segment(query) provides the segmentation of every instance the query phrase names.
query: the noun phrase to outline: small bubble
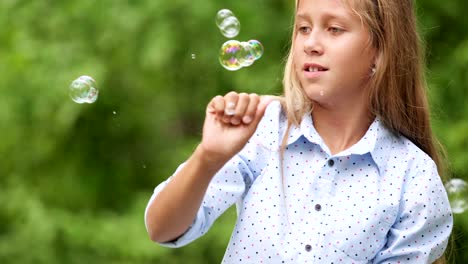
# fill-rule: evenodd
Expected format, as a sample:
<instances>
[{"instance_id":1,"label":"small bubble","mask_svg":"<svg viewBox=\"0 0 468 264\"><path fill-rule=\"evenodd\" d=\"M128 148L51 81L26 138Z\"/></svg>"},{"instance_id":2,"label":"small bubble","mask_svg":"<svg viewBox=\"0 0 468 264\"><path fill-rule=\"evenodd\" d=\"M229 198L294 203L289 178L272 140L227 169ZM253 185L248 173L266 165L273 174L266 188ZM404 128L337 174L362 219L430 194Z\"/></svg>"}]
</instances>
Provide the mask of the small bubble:
<instances>
[{"instance_id":1,"label":"small bubble","mask_svg":"<svg viewBox=\"0 0 468 264\"><path fill-rule=\"evenodd\" d=\"M142 167L144 169L146 169L146 164L143 164Z\"/></svg>"},{"instance_id":2,"label":"small bubble","mask_svg":"<svg viewBox=\"0 0 468 264\"><path fill-rule=\"evenodd\" d=\"M241 49L239 57L240 63L243 67L247 67L253 64L256 59L255 58L255 54L253 49L251 45L247 42L241 42L242 49Z\"/></svg>"},{"instance_id":3,"label":"small bubble","mask_svg":"<svg viewBox=\"0 0 468 264\"><path fill-rule=\"evenodd\" d=\"M241 55L242 46L239 41L235 40L230 40L225 42L222 46L220 50L219 56L219 60L222 66L228 70L233 71L243 68L239 59Z\"/></svg>"},{"instance_id":4,"label":"small bubble","mask_svg":"<svg viewBox=\"0 0 468 264\"><path fill-rule=\"evenodd\" d=\"M193 59L196 59L196 54L191 54L191 58Z\"/></svg>"},{"instance_id":5,"label":"small bubble","mask_svg":"<svg viewBox=\"0 0 468 264\"><path fill-rule=\"evenodd\" d=\"M80 104L85 103L93 103L97 100L98 94L97 86L95 81L92 77L88 76L81 76L72 82L69 87L69 95L73 101Z\"/></svg>"},{"instance_id":6,"label":"small bubble","mask_svg":"<svg viewBox=\"0 0 468 264\"><path fill-rule=\"evenodd\" d=\"M230 17L225 18L219 27L220 30L223 35L228 38L232 38L238 35L240 30L240 24L239 20L235 17L234 16L230 16Z\"/></svg>"},{"instance_id":7,"label":"small bubble","mask_svg":"<svg viewBox=\"0 0 468 264\"><path fill-rule=\"evenodd\" d=\"M118 113L115 111L111 112L115 115Z\"/></svg>"},{"instance_id":8,"label":"small bubble","mask_svg":"<svg viewBox=\"0 0 468 264\"><path fill-rule=\"evenodd\" d=\"M219 27L227 17L230 17L235 15L228 9L222 9L218 11L216 18L216 25Z\"/></svg>"},{"instance_id":9,"label":"small bubble","mask_svg":"<svg viewBox=\"0 0 468 264\"><path fill-rule=\"evenodd\" d=\"M240 30L240 23L238 19L233 13L233 12L227 9L221 9L223 10L219 10L216 16L216 24L220 30L223 35L228 38L232 38L238 35Z\"/></svg>"},{"instance_id":10,"label":"small bubble","mask_svg":"<svg viewBox=\"0 0 468 264\"><path fill-rule=\"evenodd\" d=\"M465 212L468 208L467 198L468 190L468 184L463 180L462 179L454 178L445 184L445 188L447 192L452 210L453 214L460 214Z\"/></svg>"},{"instance_id":11,"label":"small bubble","mask_svg":"<svg viewBox=\"0 0 468 264\"><path fill-rule=\"evenodd\" d=\"M256 40L249 40L248 42L251 46L253 50L253 52L255 56L255 60L257 60L261 58L263 54L264 50L263 46L260 41Z\"/></svg>"}]
</instances>

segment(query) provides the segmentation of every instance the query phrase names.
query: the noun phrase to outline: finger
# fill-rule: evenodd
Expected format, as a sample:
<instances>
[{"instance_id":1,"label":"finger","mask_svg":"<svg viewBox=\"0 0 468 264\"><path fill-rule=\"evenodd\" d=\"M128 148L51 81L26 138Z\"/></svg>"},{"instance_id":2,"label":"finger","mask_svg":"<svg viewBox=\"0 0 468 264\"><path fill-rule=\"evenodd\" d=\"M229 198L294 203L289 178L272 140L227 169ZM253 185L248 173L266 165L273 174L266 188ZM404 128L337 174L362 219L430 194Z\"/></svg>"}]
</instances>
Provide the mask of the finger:
<instances>
[{"instance_id":1,"label":"finger","mask_svg":"<svg viewBox=\"0 0 468 264\"><path fill-rule=\"evenodd\" d=\"M231 123L234 125L236 125L240 124L246 110L249 104L250 98L248 94L244 93L239 93L238 96L237 104L235 110L235 112L231 119Z\"/></svg>"},{"instance_id":2,"label":"finger","mask_svg":"<svg viewBox=\"0 0 468 264\"><path fill-rule=\"evenodd\" d=\"M249 95L249 103L242 118L242 122L245 124L249 124L253 119L255 115L260 99L260 97L256 94L254 93Z\"/></svg>"},{"instance_id":3,"label":"finger","mask_svg":"<svg viewBox=\"0 0 468 264\"><path fill-rule=\"evenodd\" d=\"M218 95L213 98L209 104L208 109L207 108L208 113L215 114L218 116L222 116L223 115L225 106L224 99L222 96Z\"/></svg>"},{"instance_id":4,"label":"finger","mask_svg":"<svg viewBox=\"0 0 468 264\"><path fill-rule=\"evenodd\" d=\"M235 114L235 111L238 100L238 96L240 96L235 92L230 92L224 96L225 104L226 102L225 114L231 116Z\"/></svg>"},{"instance_id":5,"label":"finger","mask_svg":"<svg viewBox=\"0 0 468 264\"><path fill-rule=\"evenodd\" d=\"M230 92L224 96L225 107L222 120L226 123L231 123L231 118L235 113L235 111L238 99L238 94L235 92Z\"/></svg>"}]
</instances>

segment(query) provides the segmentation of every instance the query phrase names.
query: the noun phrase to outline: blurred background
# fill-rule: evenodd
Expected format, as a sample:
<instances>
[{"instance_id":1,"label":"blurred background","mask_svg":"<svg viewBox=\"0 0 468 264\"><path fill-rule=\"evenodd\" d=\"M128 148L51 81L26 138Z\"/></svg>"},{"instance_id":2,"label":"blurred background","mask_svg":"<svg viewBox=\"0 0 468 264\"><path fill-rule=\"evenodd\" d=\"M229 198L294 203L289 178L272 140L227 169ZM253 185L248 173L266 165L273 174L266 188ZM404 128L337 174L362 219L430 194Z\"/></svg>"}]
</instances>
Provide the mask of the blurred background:
<instances>
[{"instance_id":1,"label":"blurred background","mask_svg":"<svg viewBox=\"0 0 468 264\"><path fill-rule=\"evenodd\" d=\"M156 185L167 178L189 155L199 141L205 106L212 97L231 90L264 94L277 94L281 92L282 71L290 37L294 0L260 0L238 1L210 0L201 1L175 0L84 0L52 1L0 0L0 263L40 264L79 263L220 263L235 221L235 210L231 209L217 221L209 233L190 245L180 249L165 249L151 242L147 236L144 224L144 209ZM425 40L434 130L448 151L452 177L468 180L468 95L468 22L464 0L438 1L417 1L421 35ZM249 67L232 72L224 69L218 62L218 50L226 40L215 24L216 12L224 7L232 10L241 23L240 33L235 39L242 41L257 39L264 45L264 56ZM91 75L97 82L99 97L94 104L77 104L70 99L68 91L70 83L81 75ZM454 236L455 240L454 263L468 263L468 214L456 214Z\"/></svg>"}]
</instances>

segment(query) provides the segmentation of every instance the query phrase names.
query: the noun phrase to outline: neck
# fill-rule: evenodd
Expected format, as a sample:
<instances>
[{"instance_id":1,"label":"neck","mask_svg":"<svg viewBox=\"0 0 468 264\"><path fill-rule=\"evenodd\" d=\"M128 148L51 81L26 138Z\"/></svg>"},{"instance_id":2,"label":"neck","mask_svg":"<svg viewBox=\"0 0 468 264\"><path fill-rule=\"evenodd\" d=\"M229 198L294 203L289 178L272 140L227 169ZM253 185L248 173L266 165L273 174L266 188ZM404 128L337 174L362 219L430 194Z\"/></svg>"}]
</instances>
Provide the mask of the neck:
<instances>
[{"instance_id":1,"label":"neck","mask_svg":"<svg viewBox=\"0 0 468 264\"><path fill-rule=\"evenodd\" d=\"M313 118L315 128L328 147L332 155L339 153L347 149L359 141L366 133L373 119L366 105L360 103L352 105L346 105L339 107L327 107L314 102L314 108L312 112L312 120Z\"/></svg>"}]
</instances>

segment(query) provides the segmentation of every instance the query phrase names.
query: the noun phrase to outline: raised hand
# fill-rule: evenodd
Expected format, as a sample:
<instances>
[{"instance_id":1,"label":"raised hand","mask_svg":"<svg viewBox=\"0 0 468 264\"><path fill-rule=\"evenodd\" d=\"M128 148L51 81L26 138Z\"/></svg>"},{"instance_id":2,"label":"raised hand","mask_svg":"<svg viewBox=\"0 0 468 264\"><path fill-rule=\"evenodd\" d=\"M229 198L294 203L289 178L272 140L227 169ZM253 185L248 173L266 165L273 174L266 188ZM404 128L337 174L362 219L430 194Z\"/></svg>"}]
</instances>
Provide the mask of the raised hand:
<instances>
[{"instance_id":1,"label":"raised hand","mask_svg":"<svg viewBox=\"0 0 468 264\"><path fill-rule=\"evenodd\" d=\"M258 124L262 117L268 104L276 98L273 96L260 96L256 94L251 94L231 92L223 96L217 96L212 99L208 105L206 111L206 116L203 128L203 134L202 141L200 145L206 155L214 161L225 162L242 149L257 128Z\"/></svg>"}]
</instances>

